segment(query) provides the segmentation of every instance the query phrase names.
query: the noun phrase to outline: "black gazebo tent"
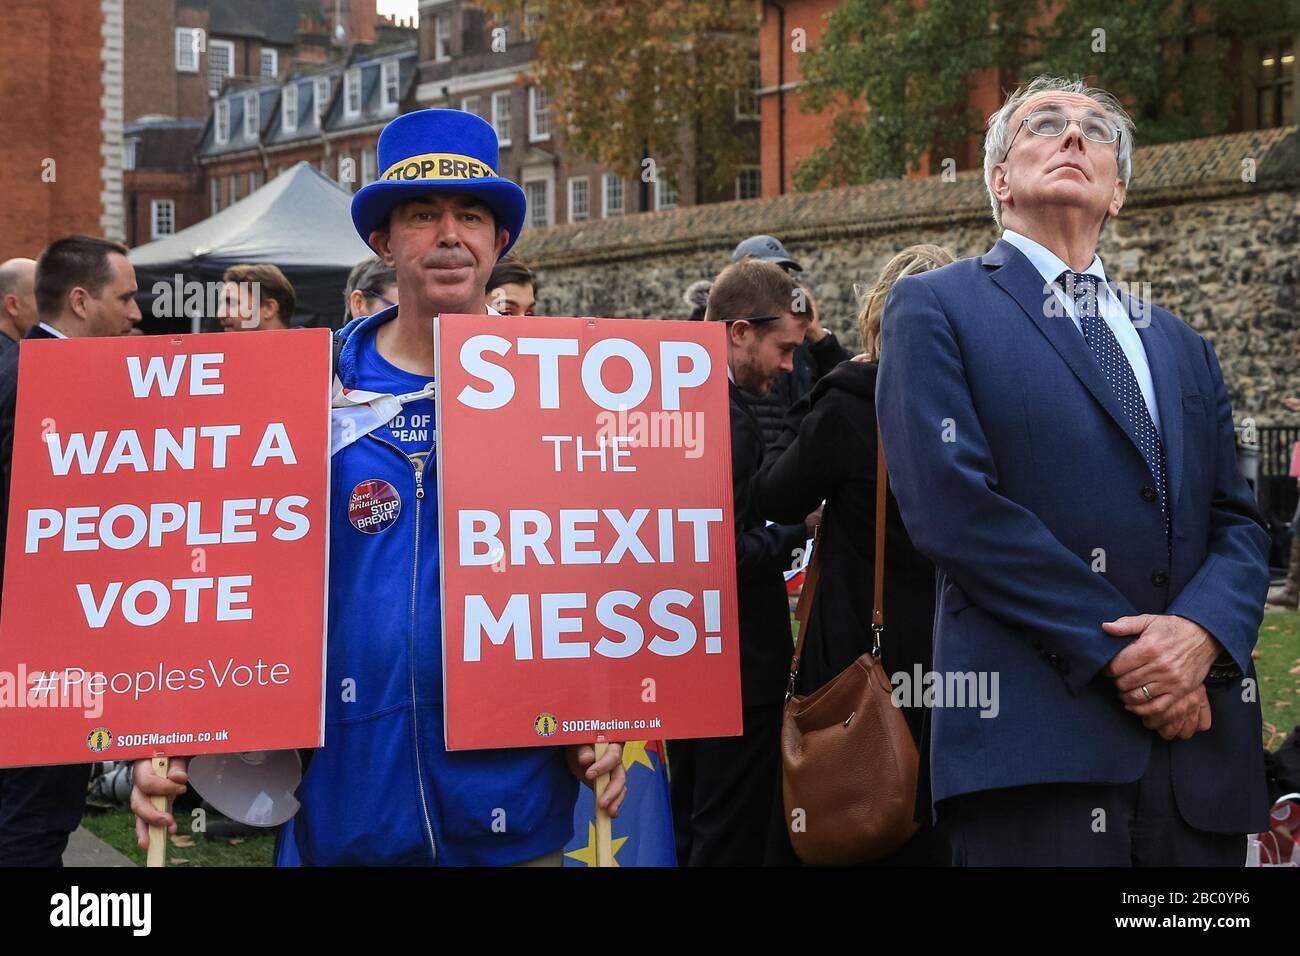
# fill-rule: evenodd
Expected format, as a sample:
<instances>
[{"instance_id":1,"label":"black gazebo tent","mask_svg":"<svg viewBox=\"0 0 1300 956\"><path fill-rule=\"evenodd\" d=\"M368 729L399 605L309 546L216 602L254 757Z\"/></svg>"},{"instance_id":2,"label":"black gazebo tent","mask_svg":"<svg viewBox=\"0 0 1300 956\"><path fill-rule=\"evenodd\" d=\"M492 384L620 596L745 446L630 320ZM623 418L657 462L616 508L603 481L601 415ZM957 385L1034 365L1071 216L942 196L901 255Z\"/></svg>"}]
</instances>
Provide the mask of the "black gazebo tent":
<instances>
[{"instance_id":1,"label":"black gazebo tent","mask_svg":"<svg viewBox=\"0 0 1300 956\"><path fill-rule=\"evenodd\" d=\"M243 199L215 215L166 238L137 247L130 252L143 302L143 329L151 334L216 329L214 303L222 273L232 264L266 263L278 266L294 286L297 301L293 326L339 326L343 311L343 292L349 270L360 260L374 254L357 236L350 217L351 194L306 162L300 162Z\"/></svg>"}]
</instances>

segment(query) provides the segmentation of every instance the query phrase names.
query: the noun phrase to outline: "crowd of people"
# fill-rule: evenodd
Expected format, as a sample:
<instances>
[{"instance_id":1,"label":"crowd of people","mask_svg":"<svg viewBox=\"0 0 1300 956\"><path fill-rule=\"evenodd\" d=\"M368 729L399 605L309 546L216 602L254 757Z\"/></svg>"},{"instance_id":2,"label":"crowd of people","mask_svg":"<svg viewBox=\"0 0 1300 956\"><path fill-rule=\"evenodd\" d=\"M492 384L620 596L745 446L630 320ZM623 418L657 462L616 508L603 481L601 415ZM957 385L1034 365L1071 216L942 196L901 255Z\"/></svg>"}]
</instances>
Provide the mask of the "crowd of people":
<instances>
[{"instance_id":1,"label":"crowd of people","mask_svg":"<svg viewBox=\"0 0 1300 956\"><path fill-rule=\"evenodd\" d=\"M1231 409L1212 345L1158 306L1143 325L1096 253L1105 223L1120 213L1132 172L1133 124L1113 96L1075 82L1043 77L1011 95L988 123L984 177L1000 238L984 255L958 261L946 249L921 243L899 250L861 298L855 356L826 327L796 259L771 235L743 240L724 269L686 290L692 319L725 325L744 729L740 737L668 741L673 817L680 866L798 864L791 836L801 809L783 801L782 725L792 700L828 684L865 654L877 654L885 674L938 675L938 696L902 699L906 745L918 753L912 835L896 851L857 863L929 865L1243 864L1246 834L1268 828L1258 698L1244 692L1268 583L1268 535L1235 459ZM619 745L597 758L592 746L450 753L442 747L437 549L412 548L410 535L357 536L345 521L331 527L327 681L371 675L380 695L351 710L327 700L325 743L306 764L298 813L278 834L279 865L560 865L577 786L611 774L599 803L616 816L626 790ZM541 284L510 251L525 221L522 189L492 176L375 181L354 197L354 222L376 256L357 264L347 281L337 374L344 387L396 394L416 391L434 375L432 317L442 312L534 315ZM18 338L126 334L139 319L125 247L76 236L0 268L0 508L7 504ZM0 770L0 862L57 865L87 783L85 767ZM453 154L495 170L499 154L493 127L471 113L428 109L393 119L378 142L382 170L424 154ZM436 456L431 439L384 429L336 455L335 495L377 476L414 501ZM274 265L242 265L228 270L227 330L284 329L293 318L294 289ZM174 815L150 802L186 791L186 760L175 758L165 779L139 761L131 803L142 848L152 824L176 832ZM821 567L795 672L786 579L812 536ZM952 675L991 677L996 701L942 699ZM437 540L437 508L402 510L426 540ZM874 787L873 766L841 767L856 787ZM888 460L886 508L878 514L877 454ZM262 290L256 309L237 292L251 282ZM498 807L510 812L506 831L490 825ZM883 552L883 594L872 591Z\"/></svg>"}]
</instances>

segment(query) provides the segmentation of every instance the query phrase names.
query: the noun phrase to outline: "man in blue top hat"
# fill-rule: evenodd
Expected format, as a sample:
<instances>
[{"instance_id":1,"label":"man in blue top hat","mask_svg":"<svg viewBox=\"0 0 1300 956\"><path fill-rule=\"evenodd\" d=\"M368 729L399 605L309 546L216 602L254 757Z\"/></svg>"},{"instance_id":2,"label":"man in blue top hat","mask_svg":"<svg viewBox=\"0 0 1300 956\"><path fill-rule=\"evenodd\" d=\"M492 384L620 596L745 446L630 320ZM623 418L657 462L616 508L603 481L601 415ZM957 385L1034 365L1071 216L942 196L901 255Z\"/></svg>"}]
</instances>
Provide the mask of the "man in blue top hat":
<instances>
[{"instance_id":1,"label":"man in blue top hat","mask_svg":"<svg viewBox=\"0 0 1300 956\"><path fill-rule=\"evenodd\" d=\"M325 745L310 758L297 794L302 808L281 830L276 853L277 865L561 865L563 846L571 839L577 778L589 784L604 772L612 775L600 803L616 815L625 791L620 747L612 744L598 762L591 746L448 752L444 747L436 483L437 452L434 402L408 402L396 417L336 452L333 458ZM485 313L485 287L495 262L513 245L525 221L525 197L518 185L497 175L498 142L490 124L462 111L429 109L402 115L386 126L377 143L382 176L355 195L351 216L359 233L398 276L398 305L348 324L339 334L338 376L344 387L391 394L420 392L434 377L433 320L438 313ZM182 793L187 778L183 761L175 760L168 779L154 777L147 761L138 762L132 801L142 848L150 822L176 830L172 816L152 809L148 796ZM362 519L350 505L360 494L395 502L382 523Z\"/></svg>"}]
</instances>

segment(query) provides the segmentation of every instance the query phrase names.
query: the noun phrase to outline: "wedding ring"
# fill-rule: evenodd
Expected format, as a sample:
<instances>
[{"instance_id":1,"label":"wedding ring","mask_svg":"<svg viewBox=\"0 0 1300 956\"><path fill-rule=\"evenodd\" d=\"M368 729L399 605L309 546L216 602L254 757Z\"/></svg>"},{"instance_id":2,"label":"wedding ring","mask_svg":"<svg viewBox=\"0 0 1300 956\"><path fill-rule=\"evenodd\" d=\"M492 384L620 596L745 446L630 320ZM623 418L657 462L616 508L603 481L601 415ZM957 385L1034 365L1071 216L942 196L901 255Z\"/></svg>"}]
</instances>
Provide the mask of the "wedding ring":
<instances>
[{"instance_id":1,"label":"wedding ring","mask_svg":"<svg viewBox=\"0 0 1300 956\"><path fill-rule=\"evenodd\" d=\"M1144 683L1141 688L1142 693L1144 694L1147 701L1151 701L1152 696L1148 689Z\"/></svg>"}]
</instances>

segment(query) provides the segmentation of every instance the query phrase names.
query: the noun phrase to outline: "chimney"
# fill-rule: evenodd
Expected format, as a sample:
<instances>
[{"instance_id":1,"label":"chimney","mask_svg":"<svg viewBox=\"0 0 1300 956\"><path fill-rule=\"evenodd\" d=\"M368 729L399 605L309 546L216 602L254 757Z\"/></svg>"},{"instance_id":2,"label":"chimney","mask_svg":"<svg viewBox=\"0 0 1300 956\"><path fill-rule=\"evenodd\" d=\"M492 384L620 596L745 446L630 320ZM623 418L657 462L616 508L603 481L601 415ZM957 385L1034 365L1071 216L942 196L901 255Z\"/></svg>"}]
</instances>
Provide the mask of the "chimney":
<instances>
[{"instance_id":1,"label":"chimney","mask_svg":"<svg viewBox=\"0 0 1300 956\"><path fill-rule=\"evenodd\" d=\"M376 43L377 0L348 0L348 39L350 43L371 44Z\"/></svg>"}]
</instances>

